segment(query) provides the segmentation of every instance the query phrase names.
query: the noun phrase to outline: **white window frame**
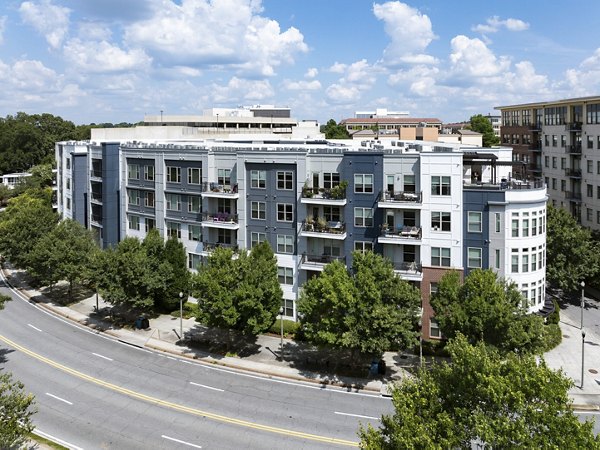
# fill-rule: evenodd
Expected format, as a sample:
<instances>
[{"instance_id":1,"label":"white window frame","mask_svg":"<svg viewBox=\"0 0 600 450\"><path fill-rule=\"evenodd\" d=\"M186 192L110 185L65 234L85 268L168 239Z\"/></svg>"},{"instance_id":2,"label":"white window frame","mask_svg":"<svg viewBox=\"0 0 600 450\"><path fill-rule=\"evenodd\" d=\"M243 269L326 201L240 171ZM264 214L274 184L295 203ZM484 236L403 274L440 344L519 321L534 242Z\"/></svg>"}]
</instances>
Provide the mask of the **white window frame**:
<instances>
[{"instance_id":1,"label":"white window frame","mask_svg":"<svg viewBox=\"0 0 600 450\"><path fill-rule=\"evenodd\" d=\"M289 267L286 267L278 266L278 278L279 284L284 285L290 285L290 286L294 284L294 279L293 268Z\"/></svg>"},{"instance_id":2,"label":"white window frame","mask_svg":"<svg viewBox=\"0 0 600 450\"><path fill-rule=\"evenodd\" d=\"M371 241L354 241L354 250L359 252L364 253L368 251L373 251L373 242Z\"/></svg>"},{"instance_id":3,"label":"white window frame","mask_svg":"<svg viewBox=\"0 0 600 450\"><path fill-rule=\"evenodd\" d=\"M191 270L195 270L197 271L199 266L201 265L202 260L202 256L199 254L192 253L188 253L188 268Z\"/></svg>"},{"instance_id":4,"label":"white window frame","mask_svg":"<svg viewBox=\"0 0 600 450\"><path fill-rule=\"evenodd\" d=\"M128 180L139 180L140 175L140 171L139 164L130 163L129 162L127 166L128 168Z\"/></svg>"},{"instance_id":5,"label":"white window frame","mask_svg":"<svg viewBox=\"0 0 600 450\"><path fill-rule=\"evenodd\" d=\"M451 248L443 247L431 247L431 265L437 267L451 267ZM443 263L447 260L447 264Z\"/></svg>"},{"instance_id":6,"label":"white window frame","mask_svg":"<svg viewBox=\"0 0 600 450\"><path fill-rule=\"evenodd\" d=\"M181 195L177 194L167 193L165 194L166 200L166 209L169 211L181 211Z\"/></svg>"},{"instance_id":7,"label":"white window frame","mask_svg":"<svg viewBox=\"0 0 600 450\"><path fill-rule=\"evenodd\" d=\"M266 202L252 201L251 204L251 219L258 220L266 220Z\"/></svg>"},{"instance_id":8,"label":"white window frame","mask_svg":"<svg viewBox=\"0 0 600 450\"><path fill-rule=\"evenodd\" d=\"M177 222L170 221L166 221L165 225L166 225L167 236L169 237L173 236L179 239L181 239L181 224Z\"/></svg>"},{"instance_id":9,"label":"white window frame","mask_svg":"<svg viewBox=\"0 0 600 450\"><path fill-rule=\"evenodd\" d=\"M451 196L451 176L431 176L431 196Z\"/></svg>"},{"instance_id":10,"label":"white window frame","mask_svg":"<svg viewBox=\"0 0 600 450\"><path fill-rule=\"evenodd\" d=\"M293 190L293 171L277 171L276 177L277 181L276 185L278 190Z\"/></svg>"},{"instance_id":11,"label":"white window frame","mask_svg":"<svg viewBox=\"0 0 600 450\"><path fill-rule=\"evenodd\" d=\"M468 219L468 225L467 230L471 233L482 233L482 212L472 211L468 211L467 215Z\"/></svg>"},{"instance_id":12,"label":"white window frame","mask_svg":"<svg viewBox=\"0 0 600 450\"><path fill-rule=\"evenodd\" d=\"M181 167L175 166L167 166L166 169L166 181L167 183L171 183L180 184L181 182Z\"/></svg>"},{"instance_id":13,"label":"white window frame","mask_svg":"<svg viewBox=\"0 0 600 450\"><path fill-rule=\"evenodd\" d=\"M189 195L187 205L188 203L188 212L191 213L197 213L201 212L202 207L202 203L201 198L202 197ZM194 210L192 201L197 201L197 208L195 209Z\"/></svg>"},{"instance_id":14,"label":"white window frame","mask_svg":"<svg viewBox=\"0 0 600 450\"><path fill-rule=\"evenodd\" d=\"M200 225L188 224L188 240L192 241L196 241L200 242L202 239L202 228Z\"/></svg>"},{"instance_id":15,"label":"white window frame","mask_svg":"<svg viewBox=\"0 0 600 450\"><path fill-rule=\"evenodd\" d=\"M155 166L153 165L144 165L144 180L149 181L154 181L155 177Z\"/></svg>"},{"instance_id":16,"label":"white window frame","mask_svg":"<svg viewBox=\"0 0 600 450\"><path fill-rule=\"evenodd\" d=\"M257 245L258 245L263 242L266 241L266 233L258 232L251 232L251 239L250 248L252 248Z\"/></svg>"},{"instance_id":17,"label":"white window frame","mask_svg":"<svg viewBox=\"0 0 600 450\"><path fill-rule=\"evenodd\" d=\"M144 206L150 208L154 208L155 206L155 195L154 191L146 191L144 197ZM150 203L149 198L153 199Z\"/></svg>"},{"instance_id":18,"label":"white window frame","mask_svg":"<svg viewBox=\"0 0 600 450\"><path fill-rule=\"evenodd\" d=\"M140 195L139 190L135 189L128 189L128 205L131 206L140 206Z\"/></svg>"},{"instance_id":19,"label":"white window frame","mask_svg":"<svg viewBox=\"0 0 600 450\"><path fill-rule=\"evenodd\" d=\"M288 235L281 235L277 234L277 253L284 254L294 254L294 236Z\"/></svg>"},{"instance_id":20,"label":"white window frame","mask_svg":"<svg viewBox=\"0 0 600 450\"><path fill-rule=\"evenodd\" d=\"M251 188L260 189L266 189L266 170L251 170Z\"/></svg>"},{"instance_id":21,"label":"white window frame","mask_svg":"<svg viewBox=\"0 0 600 450\"><path fill-rule=\"evenodd\" d=\"M140 217L136 215L129 214L128 217L128 229L138 231L140 230Z\"/></svg>"},{"instance_id":22,"label":"white window frame","mask_svg":"<svg viewBox=\"0 0 600 450\"><path fill-rule=\"evenodd\" d=\"M354 174L354 193L369 194L373 193L374 181L374 174Z\"/></svg>"},{"instance_id":23,"label":"white window frame","mask_svg":"<svg viewBox=\"0 0 600 450\"><path fill-rule=\"evenodd\" d=\"M478 268L482 268L482 248L472 247L467 247L467 267L474 269ZM471 254L473 251L473 257Z\"/></svg>"},{"instance_id":24,"label":"white window frame","mask_svg":"<svg viewBox=\"0 0 600 450\"><path fill-rule=\"evenodd\" d=\"M230 187L231 183L231 169L218 169L217 171L218 177L217 175L217 180L218 184L223 186L226 187Z\"/></svg>"},{"instance_id":25,"label":"white window frame","mask_svg":"<svg viewBox=\"0 0 600 450\"><path fill-rule=\"evenodd\" d=\"M437 231L451 232L451 212L441 211L432 211L431 216L431 226L433 231L437 227Z\"/></svg>"},{"instance_id":26,"label":"white window frame","mask_svg":"<svg viewBox=\"0 0 600 450\"><path fill-rule=\"evenodd\" d=\"M202 177L201 168L195 167L189 167L187 168L188 176L188 184L195 185L200 185L202 181ZM196 176L197 174L197 182L193 181Z\"/></svg>"},{"instance_id":27,"label":"white window frame","mask_svg":"<svg viewBox=\"0 0 600 450\"><path fill-rule=\"evenodd\" d=\"M354 223L355 227L364 228L373 227L373 208L356 207L354 209Z\"/></svg>"},{"instance_id":28,"label":"white window frame","mask_svg":"<svg viewBox=\"0 0 600 450\"><path fill-rule=\"evenodd\" d=\"M277 203L277 222L293 222L293 204L287 203Z\"/></svg>"}]
</instances>

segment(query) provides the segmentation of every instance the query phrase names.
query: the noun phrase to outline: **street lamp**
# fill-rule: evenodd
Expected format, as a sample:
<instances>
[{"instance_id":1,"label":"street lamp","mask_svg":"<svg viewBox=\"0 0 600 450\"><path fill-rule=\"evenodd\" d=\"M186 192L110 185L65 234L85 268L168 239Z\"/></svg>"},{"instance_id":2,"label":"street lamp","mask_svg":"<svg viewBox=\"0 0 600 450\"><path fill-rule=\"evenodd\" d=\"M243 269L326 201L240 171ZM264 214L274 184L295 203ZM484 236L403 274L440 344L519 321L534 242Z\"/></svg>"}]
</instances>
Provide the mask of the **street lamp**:
<instances>
[{"instance_id":1,"label":"street lamp","mask_svg":"<svg viewBox=\"0 0 600 450\"><path fill-rule=\"evenodd\" d=\"M182 322L183 316L183 292L180 291L179 295L180 301L180 340L183 340L183 326Z\"/></svg>"},{"instance_id":2,"label":"street lamp","mask_svg":"<svg viewBox=\"0 0 600 450\"><path fill-rule=\"evenodd\" d=\"M581 286L581 303L580 301L581 316L580 329L583 329L583 316L585 304L584 294L585 282L583 281L582 280L580 284Z\"/></svg>"},{"instance_id":3,"label":"street lamp","mask_svg":"<svg viewBox=\"0 0 600 450\"><path fill-rule=\"evenodd\" d=\"M583 389L584 383L584 352L585 340L585 336L586 334L584 329L582 328L581 332L582 340L582 360L581 373L581 389Z\"/></svg>"},{"instance_id":4,"label":"street lamp","mask_svg":"<svg viewBox=\"0 0 600 450\"><path fill-rule=\"evenodd\" d=\"M281 333L281 349L280 354L282 362L284 358L283 335L284 330L283 327L283 317L284 309L282 305L279 310L280 317Z\"/></svg>"}]
</instances>

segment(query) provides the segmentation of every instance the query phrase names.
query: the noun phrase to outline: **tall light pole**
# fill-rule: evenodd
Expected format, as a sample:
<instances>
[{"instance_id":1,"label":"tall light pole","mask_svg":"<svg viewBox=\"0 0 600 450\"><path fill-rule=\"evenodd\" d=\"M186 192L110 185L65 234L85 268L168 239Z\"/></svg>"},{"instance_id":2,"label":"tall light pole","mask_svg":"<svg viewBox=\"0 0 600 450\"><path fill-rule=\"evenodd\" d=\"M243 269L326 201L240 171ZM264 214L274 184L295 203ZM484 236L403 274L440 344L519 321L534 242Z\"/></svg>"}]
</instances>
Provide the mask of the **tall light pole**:
<instances>
[{"instance_id":1,"label":"tall light pole","mask_svg":"<svg viewBox=\"0 0 600 450\"><path fill-rule=\"evenodd\" d=\"M283 327L283 317L284 309L282 305L279 310L280 317L281 333L281 346L280 355L282 362L284 358L283 335L284 330Z\"/></svg>"},{"instance_id":2,"label":"tall light pole","mask_svg":"<svg viewBox=\"0 0 600 450\"><path fill-rule=\"evenodd\" d=\"M180 301L180 340L184 341L183 340L183 326L182 322L183 316L183 292L180 291L179 295Z\"/></svg>"},{"instance_id":3,"label":"tall light pole","mask_svg":"<svg viewBox=\"0 0 600 450\"><path fill-rule=\"evenodd\" d=\"M585 336L586 334L584 329L582 328L581 332L582 340L582 357L581 376L581 389L583 389L584 383L584 356Z\"/></svg>"},{"instance_id":4,"label":"tall light pole","mask_svg":"<svg viewBox=\"0 0 600 450\"><path fill-rule=\"evenodd\" d=\"M585 303L584 294L585 282L583 281L582 280L580 284L581 286L581 304L580 302L581 316L580 329L583 329L583 318Z\"/></svg>"}]
</instances>

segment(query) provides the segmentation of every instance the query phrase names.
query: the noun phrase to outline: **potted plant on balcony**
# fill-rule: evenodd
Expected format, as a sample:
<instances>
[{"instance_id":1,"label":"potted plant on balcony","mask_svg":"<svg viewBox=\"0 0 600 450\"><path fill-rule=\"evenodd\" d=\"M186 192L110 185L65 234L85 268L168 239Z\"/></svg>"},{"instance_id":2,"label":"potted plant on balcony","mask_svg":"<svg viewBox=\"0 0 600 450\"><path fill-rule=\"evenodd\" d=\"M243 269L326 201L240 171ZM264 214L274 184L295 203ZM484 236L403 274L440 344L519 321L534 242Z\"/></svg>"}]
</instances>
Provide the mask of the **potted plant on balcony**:
<instances>
[{"instance_id":1,"label":"potted plant on balcony","mask_svg":"<svg viewBox=\"0 0 600 450\"><path fill-rule=\"evenodd\" d=\"M306 225L306 231L314 231L314 219L312 216L308 216L306 219L305 223Z\"/></svg>"},{"instance_id":2,"label":"potted plant on balcony","mask_svg":"<svg viewBox=\"0 0 600 450\"><path fill-rule=\"evenodd\" d=\"M302 197L307 198L312 198L314 194L313 195L313 191L310 187L309 189L308 185L306 181L302 189Z\"/></svg>"},{"instance_id":3,"label":"potted plant on balcony","mask_svg":"<svg viewBox=\"0 0 600 450\"><path fill-rule=\"evenodd\" d=\"M338 185L333 187L330 192L330 195L332 199L344 199L345 197L345 192L348 185L348 183L345 179L338 184Z\"/></svg>"},{"instance_id":4,"label":"potted plant on balcony","mask_svg":"<svg viewBox=\"0 0 600 450\"><path fill-rule=\"evenodd\" d=\"M324 217L319 217L317 220L317 230L320 231L325 231L327 227L327 222Z\"/></svg>"}]
</instances>

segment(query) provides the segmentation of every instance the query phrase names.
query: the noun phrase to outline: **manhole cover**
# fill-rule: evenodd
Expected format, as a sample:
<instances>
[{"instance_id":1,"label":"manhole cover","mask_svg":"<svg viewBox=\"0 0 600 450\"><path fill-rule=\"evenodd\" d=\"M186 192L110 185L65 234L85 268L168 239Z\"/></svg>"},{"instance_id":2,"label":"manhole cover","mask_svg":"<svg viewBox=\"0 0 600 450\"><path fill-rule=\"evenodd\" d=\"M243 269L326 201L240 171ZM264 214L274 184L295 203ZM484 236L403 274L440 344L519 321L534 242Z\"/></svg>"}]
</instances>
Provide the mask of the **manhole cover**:
<instances>
[{"instance_id":1,"label":"manhole cover","mask_svg":"<svg viewBox=\"0 0 600 450\"><path fill-rule=\"evenodd\" d=\"M564 338L568 338L571 336L568 335L564 335L563 333L562 337Z\"/></svg>"},{"instance_id":2,"label":"manhole cover","mask_svg":"<svg viewBox=\"0 0 600 450\"><path fill-rule=\"evenodd\" d=\"M598 372L598 370L594 369L589 369L589 372L593 374L597 374Z\"/></svg>"}]
</instances>

